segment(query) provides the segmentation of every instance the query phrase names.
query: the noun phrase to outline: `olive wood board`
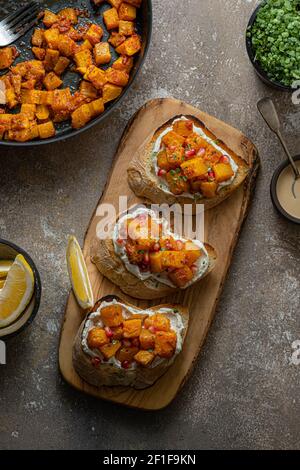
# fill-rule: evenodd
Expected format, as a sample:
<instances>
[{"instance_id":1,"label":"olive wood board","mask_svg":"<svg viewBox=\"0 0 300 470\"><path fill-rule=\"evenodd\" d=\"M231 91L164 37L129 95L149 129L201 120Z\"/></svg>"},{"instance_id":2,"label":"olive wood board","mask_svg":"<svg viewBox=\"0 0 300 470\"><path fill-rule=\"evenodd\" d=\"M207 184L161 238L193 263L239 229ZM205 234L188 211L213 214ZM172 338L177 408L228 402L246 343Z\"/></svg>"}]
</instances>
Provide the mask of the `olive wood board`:
<instances>
[{"instance_id":1,"label":"olive wood board","mask_svg":"<svg viewBox=\"0 0 300 470\"><path fill-rule=\"evenodd\" d=\"M217 249L218 257L216 268L207 278L184 291L180 290L170 298L153 301L140 301L127 296L117 287L101 275L90 259L89 255L91 242L96 232L96 226L100 219L96 214L96 208L85 236L83 251L96 300L110 294L114 294L134 305L144 308L165 303L179 303L189 308L190 320L188 332L182 352L165 375L149 388L139 391L132 388L118 387L108 387L96 388L83 381L74 370L72 363L72 348L75 336L84 317L84 313L78 305L71 291L67 303L61 333L59 351L59 366L64 379L75 388L90 395L131 407L147 410L159 410L169 405L184 384L192 370L213 319L243 222L247 214L254 188L259 166L259 157L256 148L240 131L186 103L171 98L150 100L135 114L127 126L120 141L109 178L99 203L114 203L117 212L119 195L128 195L129 207L142 201L133 194L127 183L126 170L134 154L145 141L163 124L177 115L193 115L200 119L215 136L248 162L250 166L250 172L244 184L225 201L205 213L205 240Z\"/></svg>"}]
</instances>

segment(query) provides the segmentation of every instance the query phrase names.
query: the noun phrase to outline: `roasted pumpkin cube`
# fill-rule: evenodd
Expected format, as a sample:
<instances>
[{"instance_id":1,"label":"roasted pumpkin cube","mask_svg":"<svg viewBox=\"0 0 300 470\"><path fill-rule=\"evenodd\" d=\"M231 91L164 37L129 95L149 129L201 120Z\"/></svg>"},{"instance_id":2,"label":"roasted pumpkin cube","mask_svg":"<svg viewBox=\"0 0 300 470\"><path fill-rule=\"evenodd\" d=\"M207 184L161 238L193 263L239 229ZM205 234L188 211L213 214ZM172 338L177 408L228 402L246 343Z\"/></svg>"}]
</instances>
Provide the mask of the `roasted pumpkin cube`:
<instances>
[{"instance_id":1,"label":"roasted pumpkin cube","mask_svg":"<svg viewBox=\"0 0 300 470\"><path fill-rule=\"evenodd\" d=\"M65 35L60 34L59 38L58 49L60 51L61 55L68 57L72 57L75 54L76 48L77 47L75 41Z\"/></svg>"},{"instance_id":2,"label":"roasted pumpkin cube","mask_svg":"<svg viewBox=\"0 0 300 470\"><path fill-rule=\"evenodd\" d=\"M11 120L13 115L11 114L0 114L0 123L1 129L5 131L9 129L10 127Z\"/></svg>"},{"instance_id":3,"label":"roasted pumpkin cube","mask_svg":"<svg viewBox=\"0 0 300 470\"><path fill-rule=\"evenodd\" d=\"M208 171L208 167L204 161L199 157L187 161L181 164L181 167L184 174L188 179L198 178L205 177Z\"/></svg>"},{"instance_id":4,"label":"roasted pumpkin cube","mask_svg":"<svg viewBox=\"0 0 300 470\"><path fill-rule=\"evenodd\" d=\"M42 92L39 90L22 90L21 93L21 103L26 104L40 104L41 94Z\"/></svg>"},{"instance_id":5,"label":"roasted pumpkin cube","mask_svg":"<svg viewBox=\"0 0 300 470\"><path fill-rule=\"evenodd\" d=\"M91 51L93 48L93 46L88 39L85 39L81 45L77 46L76 51L76 53L86 49Z\"/></svg>"},{"instance_id":6,"label":"roasted pumpkin cube","mask_svg":"<svg viewBox=\"0 0 300 470\"><path fill-rule=\"evenodd\" d=\"M38 131L37 129L38 125L32 125L29 129L17 130L9 130L7 136L9 140L12 140L20 142L25 142L39 137Z\"/></svg>"},{"instance_id":7,"label":"roasted pumpkin cube","mask_svg":"<svg viewBox=\"0 0 300 470\"><path fill-rule=\"evenodd\" d=\"M185 139L184 137L178 134L173 131L170 131L162 137L162 143L167 147L180 147L184 145Z\"/></svg>"},{"instance_id":8,"label":"roasted pumpkin cube","mask_svg":"<svg viewBox=\"0 0 300 470\"><path fill-rule=\"evenodd\" d=\"M94 327L96 328L91 329L88 334L87 341L88 347L91 349L100 349L100 347L111 342L106 333L104 329L99 327Z\"/></svg>"},{"instance_id":9,"label":"roasted pumpkin cube","mask_svg":"<svg viewBox=\"0 0 300 470\"><path fill-rule=\"evenodd\" d=\"M219 162L220 158L222 155L216 148L211 145L208 145L206 149L205 155L204 155L203 159L208 162L209 165L211 166Z\"/></svg>"},{"instance_id":10,"label":"roasted pumpkin cube","mask_svg":"<svg viewBox=\"0 0 300 470\"><path fill-rule=\"evenodd\" d=\"M125 56L121 56L113 63L112 67L115 69L119 70L123 70L127 72L128 73L130 72L134 64L134 61L132 57Z\"/></svg>"},{"instance_id":11,"label":"roasted pumpkin cube","mask_svg":"<svg viewBox=\"0 0 300 470\"><path fill-rule=\"evenodd\" d=\"M123 87L127 85L129 80L129 75L126 71L113 69L114 68L110 68L106 70L106 73L107 81L115 85Z\"/></svg>"},{"instance_id":12,"label":"roasted pumpkin cube","mask_svg":"<svg viewBox=\"0 0 300 470\"><path fill-rule=\"evenodd\" d=\"M78 16L76 10L73 8L65 8L61 10L60 10L58 14L57 15L60 20L67 20L72 24L77 24L78 22Z\"/></svg>"},{"instance_id":13,"label":"roasted pumpkin cube","mask_svg":"<svg viewBox=\"0 0 300 470\"><path fill-rule=\"evenodd\" d=\"M154 349L155 345L155 335L147 329L146 328L142 328L139 338L140 344L141 349L147 350L152 349Z\"/></svg>"},{"instance_id":14,"label":"roasted pumpkin cube","mask_svg":"<svg viewBox=\"0 0 300 470\"><path fill-rule=\"evenodd\" d=\"M49 108L45 105L36 105L36 115L37 119L41 121L46 120L49 118L49 114L50 114Z\"/></svg>"},{"instance_id":15,"label":"roasted pumpkin cube","mask_svg":"<svg viewBox=\"0 0 300 470\"><path fill-rule=\"evenodd\" d=\"M7 47L0 49L0 70L2 70L11 66L16 56L15 48L10 47Z\"/></svg>"},{"instance_id":16,"label":"roasted pumpkin cube","mask_svg":"<svg viewBox=\"0 0 300 470\"><path fill-rule=\"evenodd\" d=\"M133 347L122 347L118 352L116 355L116 358L122 363L125 361L132 362L135 355L138 353L139 349L140 348L136 347L132 346Z\"/></svg>"},{"instance_id":17,"label":"roasted pumpkin cube","mask_svg":"<svg viewBox=\"0 0 300 470\"><path fill-rule=\"evenodd\" d=\"M167 358L171 358L174 354L176 348L177 342L177 337L176 333L172 330L167 332L163 331L160 331L156 333L155 338L155 347L154 354L160 356L158 357Z\"/></svg>"},{"instance_id":18,"label":"roasted pumpkin cube","mask_svg":"<svg viewBox=\"0 0 300 470\"><path fill-rule=\"evenodd\" d=\"M70 63L70 61L68 58L64 57L59 57L58 61L57 61L53 70L56 74L57 75L62 75L62 73L66 70Z\"/></svg>"},{"instance_id":19,"label":"roasted pumpkin cube","mask_svg":"<svg viewBox=\"0 0 300 470\"><path fill-rule=\"evenodd\" d=\"M42 81L45 75L45 69L42 61L36 60L30 60L25 63L27 71L26 72L25 78L29 80L34 78L38 81Z\"/></svg>"},{"instance_id":20,"label":"roasted pumpkin cube","mask_svg":"<svg viewBox=\"0 0 300 470\"><path fill-rule=\"evenodd\" d=\"M165 170L165 171L169 171L172 167L169 162L167 157L167 153L166 150L163 150L159 152L157 156L157 164L159 168Z\"/></svg>"},{"instance_id":21,"label":"roasted pumpkin cube","mask_svg":"<svg viewBox=\"0 0 300 470\"><path fill-rule=\"evenodd\" d=\"M135 338L139 337L141 332L142 326L142 320L138 319L131 319L129 320L125 320L123 324L123 334L124 338L128 339L129 338Z\"/></svg>"},{"instance_id":22,"label":"roasted pumpkin cube","mask_svg":"<svg viewBox=\"0 0 300 470\"><path fill-rule=\"evenodd\" d=\"M110 47L108 42L103 42L96 44L94 47L93 54L94 52L94 59L97 66L109 63L111 60L111 56Z\"/></svg>"},{"instance_id":23,"label":"roasted pumpkin cube","mask_svg":"<svg viewBox=\"0 0 300 470\"><path fill-rule=\"evenodd\" d=\"M94 45L100 42L103 35L103 30L100 26L96 24L92 24L84 36L84 40L85 39L89 41L91 45Z\"/></svg>"},{"instance_id":24,"label":"roasted pumpkin cube","mask_svg":"<svg viewBox=\"0 0 300 470\"><path fill-rule=\"evenodd\" d=\"M80 128L84 126L86 124L92 119L104 111L104 105L102 97L101 99L96 100L88 104L84 104L77 109L72 113L72 124L73 128Z\"/></svg>"},{"instance_id":25,"label":"roasted pumpkin cube","mask_svg":"<svg viewBox=\"0 0 300 470\"><path fill-rule=\"evenodd\" d=\"M108 360L112 357L115 356L118 351L121 347L121 345L122 345L120 341L114 340L114 341L101 347L100 350L104 357Z\"/></svg>"},{"instance_id":26,"label":"roasted pumpkin cube","mask_svg":"<svg viewBox=\"0 0 300 470\"><path fill-rule=\"evenodd\" d=\"M230 179L234 176L234 172L229 163L219 163L213 166L213 170L215 174L216 182L221 183Z\"/></svg>"},{"instance_id":27,"label":"roasted pumpkin cube","mask_svg":"<svg viewBox=\"0 0 300 470\"><path fill-rule=\"evenodd\" d=\"M119 23L119 34L121 35L130 36L134 34L135 32L135 26L133 22L131 21L120 20Z\"/></svg>"},{"instance_id":28,"label":"roasted pumpkin cube","mask_svg":"<svg viewBox=\"0 0 300 470\"><path fill-rule=\"evenodd\" d=\"M47 122L42 124L39 124L38 127L39 136L41 139L53 137L55 134L55 128L52 121Z\"/></svg>"},{"instance_id":29,"label":"roasted pumpkin cube","mask_svg":"<svg viewBox=\"0 0 300 470\"><path fill-rule=\"evenodd\" d=\"M29 120L34 120L36 111L36 105L34 104L26 104L26 103L21 105L21 112L22 114L26 114L28 116ZM0 119L1 117L3 115L0 115Z\"/></svg>"},{"instance_id":30,"label":"roasted pumpkin cube","mask_svg":"<svg viewBox=\"0 0 300 470\"><path fill-rule=\"evenodd\" d=\"M90 50L86 49L84 49L79 52L75 53L74 58L74 60L78 68L84 68L86 69L93 64L92 55Z\"/></svg>"},{"instance_id":31,"label":"roasted pumpkin cube","mask_svg":"<svg viewBox=\"0 0 300 470\"><path fill-rule=\"evenodd\" d=\"M54 69L59 59L59 51L52 49L47 49L46 51L44 63L45 69L46 71L50 71Z\"/></svg>"},{"instance_id":32,"label":"roasted pumpkin cube","mask_svg":"<svg viewBox=\"0 0 300 470\"><path fill-rule=\"evenodd\" d=\"M154 353L152 353L148 351L144 351L140 350L134 357L135 361L142 366L146 367L150 365L153 361L155 356Z\"/></svg>"},{"instance_id":33,"label":"roasted pumpkin cube","mask_svg":"<svg viewBox=\"0 0 300 470\"><path fill-rule=\"evenodd\" d=\"M46 43L48 48L57 50L59 47L60 37L60 33L58 28L52 28L48 30L45 30L44 33L44 39Z\"/></svg>"},{"instance_id":34,"label":"roasted pumpkin cube","mask_svg":"<svg viewBox=\"0 0 300 470\"><path fill-rule=\"evenodd\" d=\"M45 59L46 51L45 49L38 47L32 47L32 51L34 55L37 59L42 61L43 60Z\"/></svg>"},{"instance_id":35,"label":"roasted pumpkin cube","mask_svg":"<svg viewBox=\"0 0 300 470\"><path fill-rule=\"evenodd\" d=\"M108 83L104 85L103 90L103 99L104 103L106 103L115 99L122 93L123 88L118 86Z\"/></svg>"},{"instance_id":36,"label":"roasted pumpkin cube","mask_svg":"<svg viewBox=\"0 0 300 470\"><path fill-rule=\"evenodd\" d=\"M160 331L169 331L171 327L170 320L165 315L158 313L153 315L152 315L147 318L144 323L145 328L153 327L155 330Z\"/></svg>"},{"instance_id":37,"label":"roasted pumpkin cube","mask_svg":"<svg viewBox=\"0 0 300 470\"><path fill-rule=\"evenodd\" d=\"M127 3L134 6L138 8L141 6L142 0L126 0L126 4Z\"/></svg>"},{"instance_id":38,"label":"roasted pumpkin cube","mask_svg":"<svg viewBox=\"0 0 300 470\"><path fill-rule=\"evenodd\" d=\"M103 17L107 30L116 29L118 28L119 24L119 19L118 10L114 7L112 8L107 10L103 13Z\"/></svg>"},{"instance_id":39,"label":"roasted pumpkin cube","mask_svg":"<svg viewBox=\"0 0 300 470\"><path fill-rule=\"evenodd\" d=\"M52 99L52 103L51 105L55 113L56 112L68 110L69 110L70 104L72 100L72 96L70 90L70 88L63 88L65 89L57 90L57 89L47 93L53 93ZM43 104L48 104L46 103L40 103Z\"/></svg>"},{"instance_id":40,"label":"roasted pumpkin cube","mask_svg":"<svg viewBox=\"0 0 300 470\"><path fill-rule=\"evenodd\" d=\"M193 272L190 267L186 265L186 266L183 267L172 272L168 274L169 279L173 282L174 285L180 288L184 288L193 278L194 276Z\"/></svg>"},{"instance_id":41,"label":"roasted pumpkin cube","mask_svg":"<svg viewBox=\"0 0 300 470\"><path fill-rule=\"evenodd\" d=\"M121 45L116 48L116 52L121 55L133 56L135 54L141 49L141 40L139 35L135 34L134 34L123 42Z\"/></svg>"},{"instance_id":42,"label":"roasted pumpkin cube","mask_svg":"<svg viewBox=\"0 0 300 470\"><path fill-rule=\"evenodd\" d=\"M194 243L191 241L187 241L185 244L184 251L185 255L186 263L188 266L192 266L201 256L202 255L202 251L199 246Z\"/></svg>"},{"instance_id":43,"label":"roasted pumpkin cube","mask_svg":"<svg viewBox=\"0 0 300 470\"><path fill-rule=\"evenodd\" d=\"M164 271L164 269L162 265L162 253L164 252L153 252L155 253L150 253L150 260L151 272L154 273L160 273Z\"/></svg>"},{"instance_id":44,"label":"roasted pumpkin cube","mask_svg":"<svg viewBox=\"0 0 300 470\"><path fill-rule=\"evenodd\" d=\"M102 113L104 110L104 103L102 98L98 98L97 100L92 101L89 105L92 110L93 117L95 117Z\"/></svg>"},{"instance_id":45,"label":"roasted pumpkin cube","mask_svg":"<svg viewBox=\"0 0 300 470\"><path fill-rule=\"evenodd\" d=\"M206 149L208 146L209 145L208 142L196 133L193 132L193 133L188 136L185 143L187 151L188 150L195 150L195 152L198 152L200 148Z\"/></svg>"},{"instance_id":46,"label":"roasted pumpkin cube","mask_svg":"<svg viewBox=\"0 0 300 470\"><path fill-rule=\"evenodd\" d=\"M186 192L189 192L190 187L187 178L184 174L180 169L180 168L175 169L177 170L173 169L171 170L167 173L166 178L169 188L172 193L176 195L179 195Z\"/></svg>"},{"instance_id":47,"label":"roasted pumpkin cube","mask_svg":"<svg viewBox=\"0 0 300 470\"><path fill-rule=\"evenodd\" d=\"M109 36L108 42L115 48L116 48L122 44L126 39L126 36L120 34L116 32L112 32L110 38Z\"/></svg>"},{"instance_id":48,"label":"roasted pumpkin cube","mask_svg":"<svg viewBox=\"0 0 300 470\"><path fill-rule=\"evenodd\" d=\"M191 120L178 120L173 124L173 128L174 132L184 137L189 137L193 132L193 121Z\"/></svg>"},{"instance_id":49,"label":"roasted pumpkin cube","mask_svg":"<svg viewBox=\"0 0 300 470\"><path fill-rule=\"evenodd\" d=\"M10 77L10 82L17 96L19 96L21 92L22 77L20 75L16 75L12 74Z\"/></svg>"},{"instance_id":50,"label":"roasted pumpkin cube","mask_svg":"<svg viewBox=\"0 0 300 470\"><path fill-rule=\"evenodd\" d=\"M29 129L31 125L28 115L19 113L20 114L13 114L10 122L10 127L15 130Z\"/></svg>"},{"instance_id":51,"label":"roasted pumpkin cube","mask_svg":"<svg viewBox=\"0 0 300 470\"><path fill-rule=\"evenodd\" d=\"M84 76L84 79L90 81L96 89L102 89L105 84L108 81L106 73L102 70L93 65L91 65Z\"/></svg>"},{"instance_id":52,"label":"roasted pumpkin cube","mask_svg":"<svg viewBox=\"0 0 300 470\"><path fill-rule=\"evenodd\" d=\"M216 196L217 187L217 183L214 181L201 181L200 184L200 191L204 197L208 198L212 198Z\"/></svg>"},{"instance_id":53,"label":"roasted pumpkin cube","mask_svg":"<svg viewBox=\"0 0 300 470\"><path fill-rule=\"evenodd\" d=\"M57 15L52 12L49 10L45 10L43 20L43 22L48 29L56 23L58 23L58 19Z\"/></svg>"},{"instance_id":54,"label":"roasted pumpkin cube","mask_svg":"<svg viewBox=\"0 0 300 470\"><path fill-rule=\"evenodd\" d=\"M121 340L123 337L123 328L122 326L118 326L116 327L110 327L113 334L112 338L117 340Z\"/></svg>"},{"instance_id":55,"label":"roasted pumpkin cube","mask_svg":"<svg viewBox=\"0 0 300 470\"><path fill-rule=\"evenodd\" d=\"M120 21L121 20L130 21L134 21L136 18L136 7L127 3L123 2L120 6L119 11L118 9Z\"/></svg>"},{"instance_id":56,"label":"roasted pumpkin cube","mask_svg":"<svg viewBox=\"0 0 300 470\"><path fill-rule=\"evenodd\" d=\"M107 326L112 327L116 327L122 324L123 320L122 310L122 306L117 304L112 304L101 309L101 316L103 323Z\"/></svg>"},{"instance_id":57,"label":"roasted pumpkin cube","mask_svg":"<svg viewBox=\"0 0 300 470\"><path fill-rule=\"evenodd\" d=\"M79 89L81 94L85 97L90 100L93 100L97 98L97 89L89 82L84 80L80 83L80 87Z\"/></svg>"},{"instance_id":58,"label":"roasted pumpkin cube","mask_svg":"<svg viewBox=\"0 0 300 470\"><path fill-rule=\"evenodd\" d=\"M181 146L171 146L166 148L166 152L167 158L170 168L176 168L180 166L184 161L184 153L185 155L184 148Z\"/></svg>"},{"instance_id":59,"label":"roasted pumpkin cube","mask_svg":"<svg viewBox=\"0 0 300 470\"><path fill-rule=\"evenodd\" d=\"M40 91L40 103L38 104L48 105L46 106L51 106L53 105L54 97L54 91Z\"/></svg>"},{"instance_id":60,"label":"roasted pumpkin cube","mask_svg":"<svg viewBox=\"0 0 300 470\"><path fill-rule=\"evenodd\" d=\"M181 245L179 250L179 247L178 242L171 236L165 236L161 238L160 238L159 242L160 246L163 251L179 251L183 248L182 247Z\"/></svg>"},{"instance_id":61,"label":"roasted pumpkin cube","mask_svg":"<svg viewBox=\"0 0 300 470\"><path fill-rule=\"evenodd\" d=\"M108 0L108 4L109 2L111 6L116 8L117 9L119 8L123 0Z\"/></svg>"},{"instance_id":62,"label":"roasted pumpkin cube","mask_svg":"<svg viewBox=\"0 0 300 470\"><path fill-rule=\"evenodd\" d=\"M63 83L61 79L53 72L49 72L44 79L43 83L46 89L49 90L53 90L59 88L62 84Z\"/></svg>"},{"instance_id":63,"label":"roasted pumpkin cube","mask_svg":"<svg viewBox=\"0 0 300 470\"><path fill-rule=\"evenodd\" d=\"M44 42L44 30L40 29L36 28L38 29L35 29L31 39L32 45L40 48L43 46Z\"/></svg>"},{"instance_id":64,"label":"roasted pumpkin cube","mask_svg":"<svg viewBox=\"0 0 300 470\"><path fill-rule=\"evenodd\" d=\"M185 253L182 251L163 251L161 260L162 266L164 269L171 268L180 268L184 266L185 264Z\"/></svg>"}]
</instances>

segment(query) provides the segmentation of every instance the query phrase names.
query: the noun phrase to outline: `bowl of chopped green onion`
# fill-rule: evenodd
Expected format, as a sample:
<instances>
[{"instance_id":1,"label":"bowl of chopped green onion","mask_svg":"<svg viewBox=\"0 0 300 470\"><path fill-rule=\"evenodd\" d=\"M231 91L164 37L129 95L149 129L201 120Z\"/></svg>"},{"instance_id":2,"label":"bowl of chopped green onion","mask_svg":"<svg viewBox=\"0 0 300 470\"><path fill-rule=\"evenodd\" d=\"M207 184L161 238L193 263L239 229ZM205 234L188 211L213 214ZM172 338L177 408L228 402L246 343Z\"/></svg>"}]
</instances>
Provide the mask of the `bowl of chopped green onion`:
<instances>
[{"instance_id":1,"label":"bowl of chopped green onion","mask_svg":"<svg viewBox=\"0 0 300 470\"><path fill-rule=\"evenodd\" d=\"M248 54L256 72L263 82L278 89L286 91L292 91L299 87L300 75L300 0L265 0L256 9L253 13L248 24L246 36L246 45Z\"/></svg>"}]
</instances>

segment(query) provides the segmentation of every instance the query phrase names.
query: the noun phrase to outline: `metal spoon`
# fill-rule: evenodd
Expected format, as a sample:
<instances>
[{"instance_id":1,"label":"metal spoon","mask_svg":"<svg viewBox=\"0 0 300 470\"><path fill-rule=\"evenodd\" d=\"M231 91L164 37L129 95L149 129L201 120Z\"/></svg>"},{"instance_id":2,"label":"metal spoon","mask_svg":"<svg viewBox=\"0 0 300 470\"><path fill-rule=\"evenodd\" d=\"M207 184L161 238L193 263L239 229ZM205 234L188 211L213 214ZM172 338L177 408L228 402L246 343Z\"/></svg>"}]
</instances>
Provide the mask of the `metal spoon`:
<instances>
[{"instance_id":1,"label":"metal spoon","mask_svg":"<svg viewBox=\"0 0 300 470\"><path fill-rule=\"evenodd\" d=\"M290 162L293 169L295 175L295 179L292 188L292 192L295 199L296 199L295 186L298 179L300 179L300 174L299 170L296 165L294 160L289 151L281 132L281 126L277 111L273 101L270 97L266 97L257 102L257 106L260 113L265 121L269 127L277 136Z\"/></svg>"}]
</instances>

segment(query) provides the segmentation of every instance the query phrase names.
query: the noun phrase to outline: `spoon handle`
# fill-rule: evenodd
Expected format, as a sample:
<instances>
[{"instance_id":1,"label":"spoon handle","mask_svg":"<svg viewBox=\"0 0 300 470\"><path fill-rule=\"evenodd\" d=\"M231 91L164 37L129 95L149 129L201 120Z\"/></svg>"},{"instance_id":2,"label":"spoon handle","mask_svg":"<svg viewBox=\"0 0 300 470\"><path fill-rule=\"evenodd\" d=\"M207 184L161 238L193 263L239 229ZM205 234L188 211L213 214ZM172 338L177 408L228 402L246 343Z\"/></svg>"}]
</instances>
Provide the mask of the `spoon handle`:
<instances>
[{"instance_id":1,"label":"spoon handle","mask_svg":"<svg viewBox=\"0 0 300 470\"><path fill-rule=\"evenodd\" d=\"M280 131L277 131L276 134L287 156L290 161L292 167L294 171L295 175L297 179L300 178L300 173L291 154L290 153L285 141Z\"/></svg>"}]
</instances>

